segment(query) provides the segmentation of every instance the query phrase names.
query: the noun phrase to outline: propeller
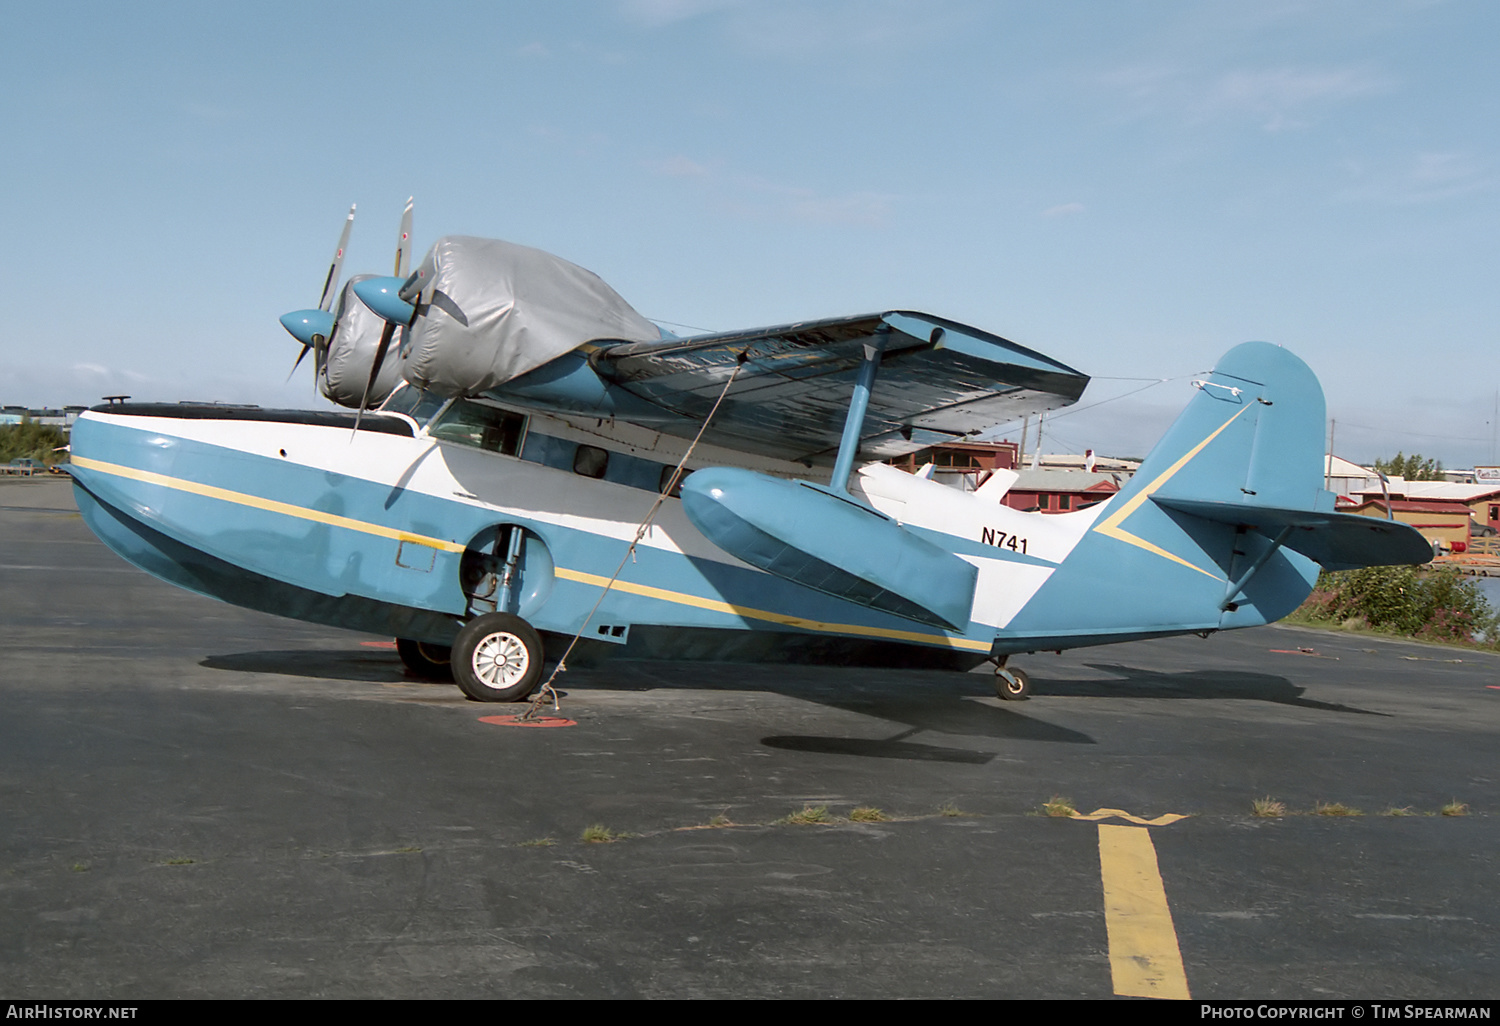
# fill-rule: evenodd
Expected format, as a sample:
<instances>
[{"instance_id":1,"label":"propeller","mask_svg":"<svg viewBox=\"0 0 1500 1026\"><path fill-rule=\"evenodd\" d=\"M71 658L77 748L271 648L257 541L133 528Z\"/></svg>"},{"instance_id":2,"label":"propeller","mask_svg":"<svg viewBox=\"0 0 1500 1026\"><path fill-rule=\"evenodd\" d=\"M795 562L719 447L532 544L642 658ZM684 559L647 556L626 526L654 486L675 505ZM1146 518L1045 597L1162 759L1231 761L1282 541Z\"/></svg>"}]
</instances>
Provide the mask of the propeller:
<instances>
[{"instance_id":1,"label":"propeller","mask_svg":"<svg viewBox=\"0 0 1500 1026\"><path fill-rule=\"evenodd\" d=\"M356 414L355 431L357 432L362 414L367 407L370 394L373 389L396 328L398 324L379 306L371 304L361 286L366 283L362 282L354 286L355 294L386 321L371 367L367 383ZM413 197L409 197L401 219L399 236L395 257L393 279L373 278L366 281L379 282L399 281L407 276L410 254L410 242L413 213ZM415 312L413 307L401 324L409 324Z\"/></svg>"},{"instance_id":2,"label":"propeller","mask_svg":"<svg viewBox=\"0 0 1500 1026\"><path fill-rule=\"evenodd\" d=\"M300 310L279 317L280 322L303 346L288 377L292 375L310 350L315 350L315 382L323 360L324 348L332 334L335 321L331 308L337 289L338 278L355 216L356 205L352 203L321 293L318 309Z\"/></svg>"}]
</instances>

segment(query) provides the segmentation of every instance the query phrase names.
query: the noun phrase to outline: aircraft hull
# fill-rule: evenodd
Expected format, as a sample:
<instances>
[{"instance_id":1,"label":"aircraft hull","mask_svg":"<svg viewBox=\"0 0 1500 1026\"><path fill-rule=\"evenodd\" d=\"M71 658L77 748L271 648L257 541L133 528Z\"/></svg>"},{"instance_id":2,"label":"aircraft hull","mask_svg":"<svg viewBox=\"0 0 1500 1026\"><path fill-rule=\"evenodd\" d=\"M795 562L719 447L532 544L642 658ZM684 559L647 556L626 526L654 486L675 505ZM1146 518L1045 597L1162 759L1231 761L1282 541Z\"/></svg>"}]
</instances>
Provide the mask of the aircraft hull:
<instances>
[{"instance_id":1,"label":"aircraft hull","mask_svg":"<svg viewBox=\"0 0 1500 1026\"><path fill-rule=\"evenodd\" d=\"M733 560L697 533L672 499L591 618L593 608L655 496L646 490L586 480L564 470L415 437L272 419L188 419L92 411L74 426L74 473L80 508L93 531L122 557L163 580L228 602L313 622L446 644L476 609L460 583L465 555L491 546L498 525L516 525L528 532L520 583L512 610L545 633L568 636L585 627L584 639L642 657L786 659L969 667L989 656L994 627L972 622L964 632L944 631L809 591ZM739 636L751 631L771 635L767 641Z\"/></svg>"}]
</instances>

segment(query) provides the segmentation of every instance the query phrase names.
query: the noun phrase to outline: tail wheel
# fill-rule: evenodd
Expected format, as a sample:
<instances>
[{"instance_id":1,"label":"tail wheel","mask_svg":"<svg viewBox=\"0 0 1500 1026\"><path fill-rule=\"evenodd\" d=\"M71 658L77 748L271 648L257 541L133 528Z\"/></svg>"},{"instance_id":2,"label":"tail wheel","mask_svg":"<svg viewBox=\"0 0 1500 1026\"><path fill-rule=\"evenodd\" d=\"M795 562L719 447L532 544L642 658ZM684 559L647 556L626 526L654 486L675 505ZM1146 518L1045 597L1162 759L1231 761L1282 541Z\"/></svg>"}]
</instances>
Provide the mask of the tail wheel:
<instances>
[{"instance_id":1,"label":"tail wheel","mask_svg":"<svg viewBox=\"0 0 1500 1026\"><path fill-rule=\"evenodd\" d=\"M397 651L404 665L411 675L419 678L435 680L452 680L451 651L450 647L407 639L397 638L396 643Z\"/></svg>"},{"instance_id":2,"label":"tail wheel","mask_svg":"<svg viewBox=\"0 0 1500 1026\"><path fill-rule=\"evenodd\" d=\"M543 647L539 634L525 621L510 613L497 612L480 615L472 620L459 632L452 649L452 664L454 679L470 699L487 702L511 702L523 700L533 692L540 682L543 668Z\"/></svg>"},{"instance_id":3,"label":"tail wheel","mask_svg":"<svg viewBox=\"0 0 1500 1026\"><path fill-rule=\"evenodd\" d=\"M1029 677L1023 670L1011 668L1002 668L996 670L995 680L998 697L1003 700L1012 701L1024 700L1029 698L1031 691L1031 683Z\"/></svg>"}]
</instances>

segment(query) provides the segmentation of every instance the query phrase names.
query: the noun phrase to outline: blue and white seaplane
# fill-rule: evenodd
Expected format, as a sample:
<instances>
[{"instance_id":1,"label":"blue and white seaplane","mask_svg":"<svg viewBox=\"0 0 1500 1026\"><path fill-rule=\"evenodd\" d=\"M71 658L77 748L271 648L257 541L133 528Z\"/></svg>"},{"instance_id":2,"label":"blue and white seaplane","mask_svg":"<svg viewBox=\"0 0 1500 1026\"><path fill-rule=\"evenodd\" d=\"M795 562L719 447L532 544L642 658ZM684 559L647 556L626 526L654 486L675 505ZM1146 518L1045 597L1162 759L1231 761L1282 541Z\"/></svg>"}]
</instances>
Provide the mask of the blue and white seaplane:
<instances>
[{"instance_id":1,"label":"blue and white seaplane","mask_svg":"<svg viewBox=\"0 0 1500 1026\"><path fill-rule=\"evenodd\" d=\"M93 408L73 427L72 466L79 507L92 530L124 559L170 583L245 607L391 637L413 673L451 673L470 699L520 701L571 644L638 657L972 667L993 660L1001 698L1026 698L1031 685L1012 654L1262 625L1288 614L1308 595L1319 570L1426 561L1431 549L1410 526L1334 512L1334 496L1322 488L1323 392L1308 366L1281 347L1254 341L1229 350L1128 484L1103 503L1065 513L1022 512L1000 501L1015 475L1004 472L966 493L881 461L1076 402L1089 379L1078 371L996 335L931 315L903 310L680 338L642 317L594 274L541 251L494 240L445 236L410 270L408 205L392 277L357 276L338 289L347 222L318 307L281 318L310 352L322 393L355 412L307 412L213 405L121 403Z\"/></svg>"}]
</instances>

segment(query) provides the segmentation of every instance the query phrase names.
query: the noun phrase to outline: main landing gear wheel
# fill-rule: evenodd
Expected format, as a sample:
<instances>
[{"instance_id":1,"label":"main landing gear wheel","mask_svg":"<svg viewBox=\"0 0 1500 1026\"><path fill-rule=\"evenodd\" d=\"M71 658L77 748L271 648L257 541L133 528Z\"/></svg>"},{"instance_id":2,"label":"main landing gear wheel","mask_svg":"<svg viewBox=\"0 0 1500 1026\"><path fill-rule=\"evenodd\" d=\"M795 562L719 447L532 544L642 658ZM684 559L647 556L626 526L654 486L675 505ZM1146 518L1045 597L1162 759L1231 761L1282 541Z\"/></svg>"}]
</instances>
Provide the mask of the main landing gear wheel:
<instances>
[{"instance_id":1,"label":"main landing gear wheel","mask_svg":"<svg viewBox=\"0 0 1500 1026\"><path fill-rule=\"evenodd\" d=\"M995 679L997 694L1000 699L1010 701L1024 700L1029 698L1031 691L1031 683L1028 675L1023 670L1000 667L995 670Z\"/></svg>"},{"instance_id":2,"label":"main landing gear wheel","mask_svg":"<svg viewBox=\"0 0 1500 1026\"><path fill-rule=\"evenodd\" d=\"M451 650L448 646L439 645L407 639L397 638L396 643L397 652L410 675L423 679L445 681L452 679Z\"/></svg>"},{"instance_id":3,"label":"main landing gear wheel","mask_svg":"<svg viewBox=\"0 0 1500 1026\"><path fill-rule=\"evenodd\" d=\"M513 614L497 612L480 615L461 628L452 648L453 679L470 699L485 702L516 702L527 698L540 683L543 667L543 646L539 635L528 623Z\"/></svg>"}]
</instances>

